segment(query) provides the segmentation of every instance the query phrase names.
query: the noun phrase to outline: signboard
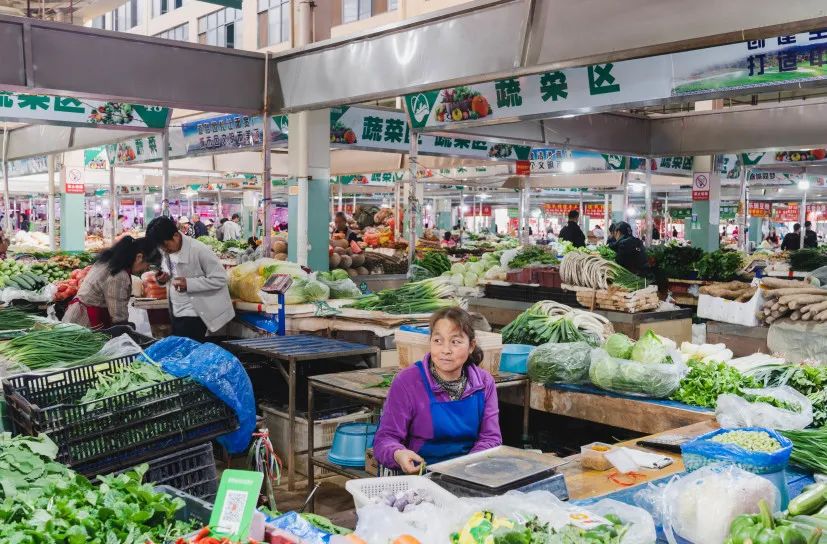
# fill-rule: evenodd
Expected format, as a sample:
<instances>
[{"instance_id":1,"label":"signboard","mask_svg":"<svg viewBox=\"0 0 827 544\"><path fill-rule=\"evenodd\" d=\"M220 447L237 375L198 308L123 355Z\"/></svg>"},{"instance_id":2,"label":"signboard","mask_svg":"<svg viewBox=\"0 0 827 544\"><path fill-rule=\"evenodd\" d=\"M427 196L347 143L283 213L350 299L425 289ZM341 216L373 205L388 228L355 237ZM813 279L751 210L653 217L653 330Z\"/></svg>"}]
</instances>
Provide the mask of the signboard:
<instances>
[{"instance_id":1,"label":"signboard","mask_svg":"<svg viewBox=\"0 0 827 544\"><path fill-rule=\"evenodd\" d=\"M345 106L331 109L330 141L333 147L357 147L362 149L406 152L410 151L410 128L405 113L400 111ZM529 160L530 147L505 143L492 143L485 140L468 137L453 137L420 135L418 153L468 157L491 160Z\"/></svg>"},{"instance_id":2,"label":"signboard","mask_svg":"<svg viewBox=\"0 0 827 544\"><path fill-rule=\"evenodd\" d=\"M772 204L769 202L763 202L749 201L749 216L759 218L770 217L772 209Z\"/></svg>"},{"instance_id":3,"label":"signboard","mask_svg":"<svg viewBox=\"0 0 827 544\"><path fill-rule=\"evenodd\" d=\"M9 177L16 177L44 173L48 171L47 157L44 155L23 159L13 160L9 161Z\"/></svg>"},{"instance_id":4,"label":"signboard","mask_svg":"<svg viewBox=\"0 0 827 544\"><path fill-rule=\"evenodd\" d=\"M692 198L693 201L709 201L709 183L710 185L709 173L695 173L693 177Z\"/></svg>"},{"instance_id":5,"label":"signboard","mask_svg":"<svg viewBox=\"0 0 827 544\"><path fill-rule=\"evenodd\" d=\"M806 207L807 220L814 221L822 220L823 222L827 217L827 204L808 204Z\"/></svg>"},{"instance_id":6,"label":"signboard","mask_svg":"<svg viewBox=\"0 0 827 544\"><path fill-rule=\"evenodd\" d=\"M85 194L85 186L83 182L83 169L76 167L66 167L66 176L64 184L64 193L69 194Z\"/></svg>"},{"instance_id":7,"label":"signboard","mask_svg":"<svg viewBox=\"0 0 827 544\"><path fill-rule=\"evenodd\" d=\"M579 210L579 203L546 203L542 205L545 213L553 215L567 216L571 210Z\"/></svg>"},{"instance_id":8,"label":"signboard","mask_svg":"<svg viewBox=\"0 0 827 544\"><path fill-rule=\"evenodd\" d=\"M623 170L626 166L626 157L619 155L609 155L586 151L551 148L533 148L530 155L531 159L531 173L536 174L551 174L562 173L561 165L563 161L571 161L575 164L574 171L578 173L617 170Z\"/></svg>"},{"instance_id":9,"label":"signboard","mask_svg":"<svg viewBox=\"0 0 827 544\"><path fill-rule=\"evenodd\" d=\"M584 203L584 214L588 217L594 219L602 219L605 217L604 212L605 204L595 203Z\"/></svg>"},{"instance_id":10,"label":"signboard","mask_svg":"<svg viewBox=\"0 0 827 544\"><path fill-rule=\"evenodd\" d=\"M650 160L650 168L652 173L659 174L671 175L692 176L693 157L689 156L674 156L672 157L663 157Z\"/></svg>"},{"instance_id":11,"label":"signboard","mask_svg":"<svg viewBox=\"0 0 827 544\"><path fill-rule=\"evenodd\" d=\"M778 222L799 222L800 218L800 211L799 204L795 202L788 203L776 203L772 205L772 220Z\"/></svg>"},{"instance_id":12,"label":"signboard","mask_svg":"<svg viewBox=\"0 0 827 544\"><path fill-rule=\"evenodd\" d=\"M722 220L733 220L736 218L738 210L738 205L729 206L721 206L720 209L719 218Z\"/></svg>"},{"instance_id":13,"label":"signboard","mask_svg":"<svg viewBox=\"0 0 827 544\"><path fill-rule=\"evenodd\" d=\"M531 172L532 161L527 160L518 160L515 164L515 171L516 175L521 176L529 176Z\"/></svg>"},{"instance_id":14,"label":"signboard","mask_svg":"<svg viewBox=\"0 0 827 544\"><path fill-rule=\"evenodd\" d=\"M56 96L36 95L6 91L0 91L0 120L23 122L46 123L59 125L113 129L130 129L163 130L167 125L172 111L168 108L157 106L146 106L116 102L108 102Z\"/></svg>"},{"instance_id":15,"label":"signboard","mask_svg":"<svg viewBox=\"0 0 827 544\"><path fill-rule=\"evenodd\" d=\"M519 218L519 208L508 208L507 210L509 220L510 219L514 219Z\"/></svg>"},{"instance_id":16,"label":"signboard","mask_svg":"<svg viewBox=\"0 0 827 544\"><path fill-rule=\"evenodd\" d=\"M802 83L821 80L827 76L827 65L824 61L827 50L827 30L818 30L664 55L548 72L540 74L407 95L405 100L413 128L455 127L483 120L509 121L553 114L595 112L616 106L668 100L680 96L692 96L697 100L703 96L737 90L739 94L749 93L751 89L777 88L787 85L798 87Z\"/></svg>"},{"instance_id":17,"label":"signboard","mask_svg":"<svg viewBox=\"0 0 827 544\"><path fill-rule=\"evenodd\" d=\"M88 148L83 151L84 155L84 168L92 170L107 170L109 167L109 163L106 148L105 146L100 146L98 147Z\"/></svg>"},{"instance_id":18,"label":"signboard","mask_svg":"<svg viewBox=\"0 0 827 544\"><path fill-rule=\"evenodd\" d=\"M261 146L263 139L263 124L261 116L253 116L232 114L209 118L183 123L181 129L183 136L185 153L195 153L203 151L221 152ZM279 124L271 117L270 122L271 142L275 143L287 139L287 132L282 132Z\"/></svg>"},{"instance_id":19,"label":"signboard","mask_svg":"<svg viewBox=\"0 0 827 544\"><path fill-rule=\"evenodd\" d=\"M684 220L691 217L692 213L691 208L677 208L669 210L669 214L672 220Z\"/></svg>"},{"instance_id":20,"label":"signboard","mask_svg":"<svg viewBox=\"0 0 827 544\"><path fill-rule=\"evenodd\" d=\"M475 206L467 206L468 209L462 214L466 217L479 216L486 217L490 217L492 214L492 210L491 205L485 204L481 206L479 204ZM482 212L480 214L480 207Z\"/></svg>"}]
</instances>

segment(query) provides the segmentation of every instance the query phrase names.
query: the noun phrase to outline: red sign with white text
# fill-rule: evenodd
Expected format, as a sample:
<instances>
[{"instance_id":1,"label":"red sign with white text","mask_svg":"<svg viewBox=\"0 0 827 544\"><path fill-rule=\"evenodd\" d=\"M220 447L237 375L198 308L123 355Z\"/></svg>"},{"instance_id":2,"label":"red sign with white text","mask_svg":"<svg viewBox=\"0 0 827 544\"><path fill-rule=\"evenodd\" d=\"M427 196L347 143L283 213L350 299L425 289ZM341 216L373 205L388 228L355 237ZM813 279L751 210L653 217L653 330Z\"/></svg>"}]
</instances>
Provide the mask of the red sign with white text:
<instances>
[{"instance_id":1,"label":"red sign with white text","mask_svg":"<svg viewBox=\"0 0 827 544\"><path fill-rule=\"evenodd\" d=\"M65 188L64 192L67 194L85 194L85 185L82 183L69 183L65 183Z\"/></svg>"},{"instance_id":2,"label":"red sign with white text","mask_svg":"<svg viewBox=\"0 0 827 544\"><path fill-rule=\"evenodd\" d=\"M464 214L465 217L479 216L486 217L490 217L492 213L491 205L483 204L480 212L480 206L469 207Z\"/></svg>"},{"instance_id":3,"label":"red sign with white text","mask_svg":"<svg viewBox=\"0 0 827 544\"><path fill-rule=\"evenodd\" d=\"M579 204L575 203L545 203L544 208L545 212L552 215L557 215L566 216L571 209L579 210Z\"/></svg>"},{"instance_id":4,"label":"red sign with white text","mask_svg":"<svg viewBox=\"0 0 827 544\"><path fill-rule=\"evenodd\" d=\"M516 175L521 176L529 176L531 171L531 161L525 160L517 160L516 163Z\"/></svg>"},{"instance_id":5,"label":"red sign with white text","mask_svg":"<svg viewBox=\"0 0 827 544\"><path fill-rule=\"evenodd\" d=\"M772 216L774 221L781 222L798 222L800 219L800 208L798 203L790 202L792 203L780 204L773 204Z\"/></svg>"},{"instance_id":6,"label":"red sign with white text","mask_svg":"<svg viewBox=\"0 0 827 544\"><path fill-rule=\"evenodd\" d=\"M772 204L769 202L757 202L751 201L749 204L749 215L752 217L770 217L772 209Z\"/></svg>"},{"instance_id":7,"label":"red sign with white text","mask_svg":"<svg viewBox=\"0 0 827 544\"><path fill-rule=\"evenodd\" d=\"M594 203L584 203L584 214L588 217L594 219L604 219L604 204Z\"/></svg>"}]
</instances>

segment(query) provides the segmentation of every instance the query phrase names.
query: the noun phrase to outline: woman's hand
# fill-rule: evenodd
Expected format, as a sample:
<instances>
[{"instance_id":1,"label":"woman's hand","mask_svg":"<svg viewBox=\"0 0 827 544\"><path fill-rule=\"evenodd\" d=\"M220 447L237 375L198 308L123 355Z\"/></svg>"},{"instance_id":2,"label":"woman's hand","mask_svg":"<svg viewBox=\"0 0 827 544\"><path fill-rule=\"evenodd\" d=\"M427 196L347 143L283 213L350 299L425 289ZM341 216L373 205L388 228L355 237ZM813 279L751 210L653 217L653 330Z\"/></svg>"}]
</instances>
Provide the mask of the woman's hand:
<instances>
[{"instance_id":1,"label":"woman's hand","mask_svg":"<svg viewBox=\"0 0 827 544\"><path fill-rule=\"evenodd\" d=\"M423 458L413 451L405 449L401 449L394 452L394 459L401 469L401 470L407 474L417 474L420 470L420 465L425 462Z\"/></svg>"}]
</instances>

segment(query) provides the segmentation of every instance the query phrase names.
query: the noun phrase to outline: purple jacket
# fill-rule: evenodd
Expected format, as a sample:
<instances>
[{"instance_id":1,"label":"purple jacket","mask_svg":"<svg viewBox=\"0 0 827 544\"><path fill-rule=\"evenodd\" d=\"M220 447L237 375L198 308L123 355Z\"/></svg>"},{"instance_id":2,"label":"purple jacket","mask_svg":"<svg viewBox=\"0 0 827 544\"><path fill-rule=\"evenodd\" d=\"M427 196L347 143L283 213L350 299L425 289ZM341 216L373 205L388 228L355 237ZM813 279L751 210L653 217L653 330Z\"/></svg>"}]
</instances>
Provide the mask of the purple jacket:
<instances>
[{"instance_id":1,"label":"purple jacket","mask_svg":"<svg viewBox=\"0 0 827 544\"><path fill-rule=\"evenodd\" d=\"M429 398L422 382L422 376L418 368L414 365L402 371L395 377L388 393L374 443L374 454L379 463L389 468L400 468L394 459L394 452L400 449L419 450L425 442L433 437L433 424L431 419ZM468 365L466 368L468 380L462 399L466 398L480 390L484 390L485 404L479 434L471 452L482 451L502 444L499 420L499 407L494 379L488 372L474 365ZM450 401L449 395L434 381L428 369L429 353L423 360L425 367L428 384L438 401Z\"/></svg>"}]
</instances>

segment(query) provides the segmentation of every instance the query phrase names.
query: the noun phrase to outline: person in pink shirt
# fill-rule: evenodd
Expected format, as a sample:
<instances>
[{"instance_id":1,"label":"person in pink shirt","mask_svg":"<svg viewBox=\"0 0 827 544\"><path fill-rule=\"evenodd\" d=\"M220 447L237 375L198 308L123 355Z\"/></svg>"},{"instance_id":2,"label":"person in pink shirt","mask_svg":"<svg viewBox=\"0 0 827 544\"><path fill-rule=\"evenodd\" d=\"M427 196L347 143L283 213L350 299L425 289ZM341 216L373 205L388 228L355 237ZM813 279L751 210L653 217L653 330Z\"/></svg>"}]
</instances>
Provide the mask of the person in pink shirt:
<instances>
[{"instance_id":1,"label":"person in pink shirt","mask_svg":"<svg viewBox=\"0 0 827 544\"><path fill-rule=\"evenodd\" d=\"M497 446L502 444L497 393L493 377L478 366L484 355L477 345L469 314L457 306L437 311L430 319L430 352L420 361L399 373L390 387L374 442L374 453L378 462L387 468L400 469L406 473L417 473L423 461L428 465Z\"/></svg>"}]
</instances>

